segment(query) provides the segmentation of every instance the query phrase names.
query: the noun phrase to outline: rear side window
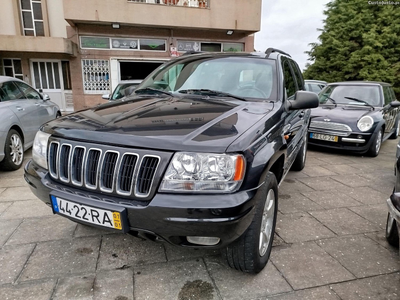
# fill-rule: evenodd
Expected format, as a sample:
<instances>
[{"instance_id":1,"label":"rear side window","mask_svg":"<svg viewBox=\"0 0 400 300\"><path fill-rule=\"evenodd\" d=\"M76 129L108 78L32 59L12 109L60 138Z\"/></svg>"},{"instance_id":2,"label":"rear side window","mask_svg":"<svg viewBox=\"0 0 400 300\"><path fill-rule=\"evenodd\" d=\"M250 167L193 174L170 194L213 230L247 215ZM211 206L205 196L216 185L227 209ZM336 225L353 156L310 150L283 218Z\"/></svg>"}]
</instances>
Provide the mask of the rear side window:
<instances>
[{"instance_id":1,"label":"rear side window","mask_svg":"<svg viewBox=\"0 0 400 300\"><path fill-rule=\"evenodd\" d=\"M21 92L14 83L15 82L9 81L1 84L0 85L0 93L1 101L5 101L21 99L25 99L25 98Z\"/></svg>"}]
</instances>

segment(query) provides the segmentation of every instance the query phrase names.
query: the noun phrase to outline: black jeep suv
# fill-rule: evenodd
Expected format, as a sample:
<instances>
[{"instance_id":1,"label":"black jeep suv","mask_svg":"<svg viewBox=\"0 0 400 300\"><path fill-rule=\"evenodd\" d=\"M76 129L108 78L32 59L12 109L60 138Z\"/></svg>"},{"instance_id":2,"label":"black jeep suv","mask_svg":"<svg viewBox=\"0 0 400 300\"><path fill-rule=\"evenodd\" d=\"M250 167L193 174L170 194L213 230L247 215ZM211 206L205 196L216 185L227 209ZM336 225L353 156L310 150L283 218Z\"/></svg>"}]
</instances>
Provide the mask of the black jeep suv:
<instances>
[{"instance_id":1,"label":"black jeep suv","mask_svg":"<svg viewBox=\"0 0 400 300\"><path fill-rule=\"evenodd\" d=\"M65 116L45 124L37 134L33 145L32 160L25 166L25 177L35 195L52 207L53 212L78 222L90 225L110 228L155 240L160 240L185 247L204 248L221 248L230 266L245 272L260 272L267 263L271 250L276 220L278 199L278 186L290 169L301 170L305 165L310 108L318 106L317 94L304 91L304 82L298 66L287 54L275 49L269 49L264 53L201 53L182 56L159 67L142 82L133 96Z\"/></svg>"}]
</instances>

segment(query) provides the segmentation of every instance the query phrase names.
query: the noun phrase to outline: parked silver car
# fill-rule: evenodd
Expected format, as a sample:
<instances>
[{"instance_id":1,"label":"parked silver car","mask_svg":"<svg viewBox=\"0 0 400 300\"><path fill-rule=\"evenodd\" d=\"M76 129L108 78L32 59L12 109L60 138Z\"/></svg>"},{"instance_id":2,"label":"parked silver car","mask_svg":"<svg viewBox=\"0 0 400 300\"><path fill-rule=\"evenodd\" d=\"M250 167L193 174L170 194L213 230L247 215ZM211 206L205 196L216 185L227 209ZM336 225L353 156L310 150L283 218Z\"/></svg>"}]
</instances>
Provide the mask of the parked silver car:
<instances>
[{"instance_id":1,"label":"parked silver car","mask_svg":"<svg viewBox=\"0 0 400 300\"><path fill-rule=\"evenodd\" d=\"M24 151L30 148L33 144L36 133L41 125L61 115L58 105L50 101L49 95L43 95L33 88L21 80L12 77L4 76L0 76L0 114L1 118L0 129L0 170L16 170L22 166L24 155Z\"/></svg>"}]
</instances>

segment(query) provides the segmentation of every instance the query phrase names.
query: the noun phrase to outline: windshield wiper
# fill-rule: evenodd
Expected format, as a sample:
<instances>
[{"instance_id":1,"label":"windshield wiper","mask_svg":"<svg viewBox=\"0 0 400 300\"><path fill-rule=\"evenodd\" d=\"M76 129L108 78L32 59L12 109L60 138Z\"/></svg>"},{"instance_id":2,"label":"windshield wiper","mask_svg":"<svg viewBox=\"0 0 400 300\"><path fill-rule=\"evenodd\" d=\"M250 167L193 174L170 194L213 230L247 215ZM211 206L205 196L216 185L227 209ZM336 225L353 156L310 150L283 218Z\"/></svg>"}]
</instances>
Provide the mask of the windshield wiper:
<instances>
[{"instance_id":1,"label":"windshield wiper","mask_svg":"<svg viewBox=\"0 0 400 300\"><path fill-rule=\"evenodd\" d=\"M171 96L173 95L169 92L163 91L153 88L145 87L147 88L143 88L135 90L134 93L142 93L144 94L149 92L152 93L156 93L165 94L169 96Z\"/></svg>"},{"instance_id":2,"label":"windshield wiper","mask_svg":"<svg viewBox=\"0 0 400 300\"><path fill-rule=\"evenodd\" d=\"M368 101L357 99L358 98L348 97L344 97L344 98L358 102L362 103L370 107L374 110L375 110L375 107L367 102Z\"/></svg>"},{"instance_id":3,"label":"windshield wiper","mask_svg":"<svg viewBox=\"0 0 400 300\"><path fill-rule=\"evenodd\" d=\"M335 100L332 98L328 96L326 96L326 99L329 99L335 106L336 107L337 107L337 103L336 100Z\"/></svg>"},{"instance_id":4,"label":"windshield wiper","mask_svg":"<svg viewBox=\"0 0 400 300\"><path fill-rule=\"evenodd\" d=\"M247 101L247 99L228 93L220 91L213 90L207 89L189 89L185 90L181 90L177 91L180 93L187 94L199 94L211 96L224 97L229 97L244 101Z\"/></svg>"}]
</instances>

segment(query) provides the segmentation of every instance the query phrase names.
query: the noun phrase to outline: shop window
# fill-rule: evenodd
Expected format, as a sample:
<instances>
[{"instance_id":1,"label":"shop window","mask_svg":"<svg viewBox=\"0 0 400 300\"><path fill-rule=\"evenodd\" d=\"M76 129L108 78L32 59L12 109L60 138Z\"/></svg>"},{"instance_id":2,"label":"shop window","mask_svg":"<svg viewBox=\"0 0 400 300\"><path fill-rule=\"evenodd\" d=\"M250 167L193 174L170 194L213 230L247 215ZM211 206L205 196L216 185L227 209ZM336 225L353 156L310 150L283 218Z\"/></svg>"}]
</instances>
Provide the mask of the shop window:
<instances>
[{"instance_id":1,"label":"shop window","mask_svg":"<svg viewBox=\"0 0 400 300\"><path fill-rule=\"evenodd\" d=\"M82 61L82 66L83 84L84 92L88 94L99 94L110 91L110 68L108 60L84 59Z\"/></svg>"},{"instance_id":2,"label":"shop window","mask_svg":"<svg viewBox=\"0 0 400 300\"><path fill-rule=\"evenodd\" d=\"M244 50L244 44L242 43L223 43L223 52L243 52Z\"/></svg>"},{"instance_id":3,"label":"shop window","mask_svg":"<svg viewBox=\"0 0 400 300\"><path fill-rule=\"evenodd\" d=\"M41 4L41 0L20 0L23 32L25 36L44 36L44 28L42 10Z\"/></svg>"},{"instance_id":4,"label":"shop window","mask_svg":"<svg viewBox=\"0 0 400 300\"><path fill-rule=\"evenodd\" d=\"M160 51L166 51L165 40L147 39L141 39L140 42L140 50Z\"/></svg>"},{"instance_id":5,"label":"shop window","mask_svg":"<svg viewBox=\"0 0 400 300\"><path fill-rule=\"evenodd\" d=\"M201 43L201 51L210 52L221 52L221 43Z\"/></svg>"},{"instance_id":6,"label":"shop window","mask_svg":"<svg viewBox=\"0 0 400 300\"><path fill-rule=\"evenodd\" d=\"M14 77L23 80L22 66L21 61L20 59L8 59L8 58L2 60L2 70L4 75L7 76Z\"/></svg>"}]
</instances>

